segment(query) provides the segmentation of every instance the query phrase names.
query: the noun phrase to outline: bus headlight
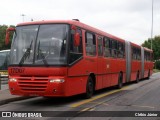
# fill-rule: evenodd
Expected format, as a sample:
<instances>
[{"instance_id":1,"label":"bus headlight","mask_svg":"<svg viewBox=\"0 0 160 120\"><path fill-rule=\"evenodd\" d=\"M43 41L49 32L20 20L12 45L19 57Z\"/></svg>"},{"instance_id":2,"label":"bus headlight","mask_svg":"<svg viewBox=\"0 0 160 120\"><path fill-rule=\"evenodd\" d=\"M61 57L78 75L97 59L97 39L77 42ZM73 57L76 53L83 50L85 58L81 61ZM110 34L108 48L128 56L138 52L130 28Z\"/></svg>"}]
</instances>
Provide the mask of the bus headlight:
<instances>
[{"instance_id":1,"label":"bus headlight","mask_svg":"<svg viewBox=\"0 0 160 120\"><path fill-rule=\"evenodd\" d=\"M62 83L66 80L63 79L50 79L50 83Z\"/></svg>"},{"instance_id":2,"label":"bus headlight","mask_svg":"<svg viewBox=\"0 0 160 120\"><path fill-rule=\"evenodd\" d=\"M13 78L9 78L9 81L12 82L17 82L17 79Z\"/></svg>"}]
</instances>

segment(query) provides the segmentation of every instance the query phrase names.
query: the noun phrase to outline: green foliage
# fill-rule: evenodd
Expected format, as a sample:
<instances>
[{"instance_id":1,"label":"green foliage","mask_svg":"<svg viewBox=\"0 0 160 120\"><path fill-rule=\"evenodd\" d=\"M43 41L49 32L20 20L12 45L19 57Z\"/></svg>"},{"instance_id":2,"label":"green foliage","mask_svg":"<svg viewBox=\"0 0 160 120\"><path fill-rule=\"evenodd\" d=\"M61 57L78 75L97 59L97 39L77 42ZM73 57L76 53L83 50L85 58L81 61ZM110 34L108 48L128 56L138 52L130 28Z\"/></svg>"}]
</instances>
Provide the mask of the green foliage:
<instances>
[{"instance_id":1,"label":"green foliage","mask_svg":"<svg viewBox=\"0 0 160 120\"><path fill-rule=\"evenodd\" d=\"M160 59L160 36L156 36L152 39L151 39L150 38L143 43L142 45L143 47L147 47L147 48L151 49L151 40L152 40L152 46L153 50L154 60L156 60Z\"/></svg>"},{"instance_id":2,"label":"green foliage","mask_svg":"<svg viewBox=\"0 0 160 120\"><path fill-rule=\"evenodd\" d=\"M13 25L8 26L6 25L0 25L0 50L10 49L12 36L13 36L13 32L11 32L10 37L10 44L6 46L5 44L5 40L6 30L8 27L16 27Z\"/></svg>"},{"instance_id":3,"label":"green foliage","mask_svg":"<svg viewBox=\"0 0 160 120\"><path fill-rule=\"evenodd\" d=\"M160 70L156 69L153 69L153 73L155 73L160 72Z\"/></svg>"},{"instance_id":4,"label":"green foliage","mask_svg":"<svg viewBox=\"0 0 160 120\"><path fill-rule=\"evenodd\" d=\"M160 60L159 60L155 62L155 68L160 70Z\"/></svg>"},{"instance_id":5,"label":"green foliage","mask_svg":"<svg viewBox=\"0 0 160 120\"><path fill-rule=\"evenodd\" d=\"M155 63L155 68L160 70L160 36L155 36L152 40L152 41L153 55ZM151 47L151 39L149 39L145 41L142 45L144 47L146 47L150 49Z\"/></svg>"}]
</instances>

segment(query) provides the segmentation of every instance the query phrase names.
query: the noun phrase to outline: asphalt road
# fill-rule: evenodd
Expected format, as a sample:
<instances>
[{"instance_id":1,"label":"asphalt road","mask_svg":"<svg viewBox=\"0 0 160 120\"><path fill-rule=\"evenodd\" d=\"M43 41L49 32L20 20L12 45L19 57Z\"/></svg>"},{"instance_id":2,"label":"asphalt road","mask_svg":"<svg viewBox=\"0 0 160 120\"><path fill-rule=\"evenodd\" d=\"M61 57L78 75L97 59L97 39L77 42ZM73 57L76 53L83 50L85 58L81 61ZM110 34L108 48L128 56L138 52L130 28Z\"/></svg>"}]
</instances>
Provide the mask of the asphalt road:
<instances>
[{"instance_id":1,"label":"asphalt road","mask_svg":"<svg viewBox=\"0 0 160 120\"><path fill-rule=\"evenodd\" d=\"M0 86L1 90L5 90L8 89L8 79L6 78L0 78L1 82L0 81Z\"/></svg>"},{"instance_id":2,"label":"asphalt road","mask_svg":"<svg viewBox=\"0 0 160 120\"><path fill-rule=\"evenodd\" d=\"M156 114L156 111L160 111L160 78L160 73L159 73L152 75L150 79L143 80L138 83L133 83L125 85L122 89L117 89L114 87L101 90L96 92L94 96L90 99L83 99L81 95L76 96L67 98L53 98L51 99L40 97L33 98L25 100L19 101L14 102L0 106L0 111L15 111L19 112L26 111L34 112L39 111L56 111L51 113L48 112L48 114L51 114L47 117L39 118L31 118L34 119L45 119L52 120L52 115L57 115L56 119L63 119L67 120L71 119L76 120L87 120L85 119L94 120L130 120L160 120L160 118L158 117L144 117L145 113L143 112L146 111L150 111L145 114L149 113ZM106 115L108 111L112 111L111 114L116 115L118 110L118 112L123 114L126 116L124 117L118 117L122 115L113 117L109 116L101 117L101 115ZM131 112L138 111L133 114L140 115L137 117L125 117L129 115L131 110ZM72 112L66 112L68 111L74 111ZM47 112L44 112L44 114L47 114ZM160 112L159 113L158 115L160 116ZM15 118L15 120L19 119ZM12 118L7 118L10 119ZM18 118L21 119L23 118Z\"/></svg>"},{"instance_id":3,"label":"asphalt road","mask_svg":"<svg viewBox=\"0 0 160 120\"><path fill-rule=\"evenodd\" d=\"M8 84L2 84L1 86L1 90L4 90L9 89L8 86Z\"/></svg>"}]
</instances>

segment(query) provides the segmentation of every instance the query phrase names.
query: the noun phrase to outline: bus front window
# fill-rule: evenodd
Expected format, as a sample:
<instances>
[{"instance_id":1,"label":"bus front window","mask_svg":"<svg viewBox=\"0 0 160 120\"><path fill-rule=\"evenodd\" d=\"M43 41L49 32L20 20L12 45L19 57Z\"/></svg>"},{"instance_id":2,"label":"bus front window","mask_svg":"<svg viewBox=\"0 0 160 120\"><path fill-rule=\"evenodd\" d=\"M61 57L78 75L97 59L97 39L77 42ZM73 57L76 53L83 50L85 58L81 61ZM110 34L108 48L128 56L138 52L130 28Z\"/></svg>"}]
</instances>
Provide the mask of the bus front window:
<instances>
[{"instance_id":1,"label":"bus front window","mask_svg":"<svg viewBox=\"0 0 160 120\"><path fill-rule=\"evenodd\" d=\"M56 24L54 25L41 25L40 27L38 36L37 41L37 47L36 51L35 64L44 64L42 63L51 64L66 64L66 51L67 33L68 29L67 25L60 24Z\"/></svg>"},{"instance_id":2,"label":"bus front window","mask_svg":"<svg viewBox=\"0 0 160 120\"><path fill-rule=\"evenodd\" d=\"M66 48L68 29L69 31L69 26L64 24L46 24L42 25L36 25L20 26L16 28L16 33L14 38L13 39L11 51L11 65L57 65L67 64L66 54L67 52Z\"/></svg>"}]
</instances>

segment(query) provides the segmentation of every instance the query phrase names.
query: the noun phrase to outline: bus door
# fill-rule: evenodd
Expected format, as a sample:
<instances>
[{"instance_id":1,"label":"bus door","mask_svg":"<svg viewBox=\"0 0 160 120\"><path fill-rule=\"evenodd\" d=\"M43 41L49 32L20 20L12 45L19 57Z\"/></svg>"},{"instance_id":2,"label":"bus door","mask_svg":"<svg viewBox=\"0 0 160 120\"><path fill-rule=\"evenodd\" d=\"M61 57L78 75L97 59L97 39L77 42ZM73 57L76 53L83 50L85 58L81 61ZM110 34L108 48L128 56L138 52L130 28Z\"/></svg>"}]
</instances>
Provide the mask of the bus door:
<instances>
[{"instance_id":1,"label":"bus door","mask_svg":"<svg viewBox=\"0 0 160 120\"><path fill-rule=\"evenodd\" d=\"M97 85L98 89L103 88L103 79L104 71L104 67L103 62L104 64L103 59L103 38L100 36L99 35L97 39L98 51L97 66L97 74L98 84Z\"/></svg>"}]
</instances>

